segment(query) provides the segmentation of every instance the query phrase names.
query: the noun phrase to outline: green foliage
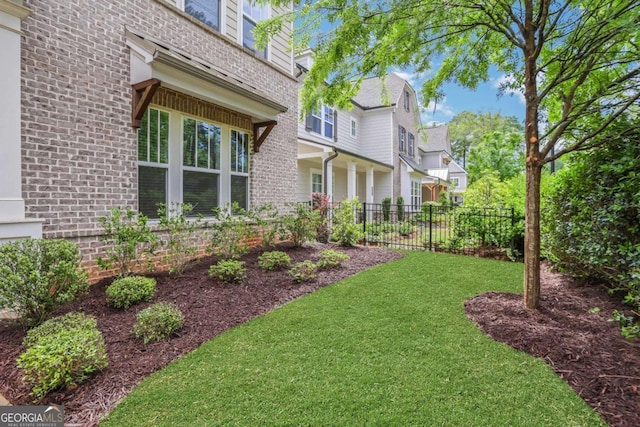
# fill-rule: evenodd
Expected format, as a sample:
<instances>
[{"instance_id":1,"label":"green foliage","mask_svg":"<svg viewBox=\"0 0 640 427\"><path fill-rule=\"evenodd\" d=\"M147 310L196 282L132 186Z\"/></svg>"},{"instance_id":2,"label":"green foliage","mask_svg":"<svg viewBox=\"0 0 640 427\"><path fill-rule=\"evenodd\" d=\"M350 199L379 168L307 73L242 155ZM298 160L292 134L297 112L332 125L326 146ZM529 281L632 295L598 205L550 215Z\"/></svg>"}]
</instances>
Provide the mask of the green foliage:
<instances>
[{"instance_id":1,"label":"green foliage","mask_svg":"<svg viewBox=\"0 0 640 427\"><path fill-rule=\"evenodd\" d=\"M105 368L108 363L104 340L99 330L95 319L80 313L70 313L64 316L53 318L28 332L23 342L26 349L18 358L16 362L18 367L24 371L24 381L32 387L32 393L37 399L41 398L50 391L71 385L77 384L88 378L93 372Z\"/></svg>"},{"instance_id":2,"label":"green foliage","mask_svg":"<svg viewBox=\"0 0 640 427\"><path fill-rule=\"evenodd\" d=\"M323 270L336 268L341 267L343 263L349 260L351 258L346 253L330 249L321 251L321 256L317 263L317 268Z\"/></svg>"},{"instance_id":3,"label":"green foliage","mask_svg":"<svg viewBox=\"0 0 640 427\"><path fill-rule=\"evenodd\" d=\"M363 237L362 227L354 221L356 221L355 212L361 208L361 204L356 197L350 201L348 200L342 201L338 206L334 207L332 221L332 239L337 242L340 246L352 246L358 243Z\"/></svg>"},{"instance_id":4,"label":"green foliage","mask_svg":"<svg viewBox=\"0 0 640 427\"><path fill-rule=\"evenodd\" d=\"M557 174L551 197L551 202L544 218L547 228L545 243L549 252L564 270L577 276L589 276L610 284L613 288L626 292L625 302L637 310L640 306L640 190L640 147L637 142L639 137L637 130L632 130L627 137L610 141L608 145L594 151L575 154L565 168ZM630 129L635 129L635 125L630 124Z\"/></svg>"},{"instance_id":5,"label":"green foliage","mask_svg":"<svg viewBox=\"0 0 640 427\"><path fill-rule=\"evenodd\" d=\"M196 239L196 232L202 227L202 216L200 215L194 218L189 217L194 207L187 203L185 204L173 203L169 209L165 204L160 204L158 211L160 219L160 226L167 234L166 240L164 244L167 250L164 260L169 266L169 272L179 274L183 273L191 260L196 257L198 250L198 245Z\"/></svg>"},{"instance_id":6,"label":"green foliage","mask_svg":"<svg viewBox=\"0 0 640 427\"><path fill-rule=\"evenodd\" d=\"M290 267L291 259L287 253L280 251L270 251L262 254L258 259L258 264L263 268L267 270L272 271L283 269Z\"/></svg>"},{"instance_id":7,"label":"green foliage","mask_svg":"<svg viewBox=\"0 0 640 427\"><path fill-rule=\"evenodd\" d=\"M209 233L210 244L209 248L214 254L223 259L237 259L248 251L248 240L251 236L252 231L247 221L246 212L235 203L223 209L214 209L215 220L210 224L211 230Z\"/></svg>"},{"instance_id":8,"label":"green foliage","mask_svg":"<svg viewBox=\"0 0 640 427\"><path fill-rule=\"evenodd\" d=\"M397 215L397 219L400 223L404 221L405 210L404 201L403 197L399 196L401 197L397 197L396 203Z\"/></svg>"},{"instance_id":9,"label":"green foliage","mask_svg":"<svg viewBox=\"0 0 640 427\"><path fill-rule=\"evenodd\" d=\"M390 197L383 198L382 205L383 221L385 222L389 222L390 220L391 204L392 201Z\"/></svg>"},{"instance_id":10,"label":"green foliage","mask_svg":"<svg viewBox=\"0 0 640 427\"><path fill-rule=\"evenodd\" d=\"M269 248L274 246L277 238L284 235L284 230L277 208L272 204L268 203L246 212L246 215L250 222L254 224L253 231L259 237L263 250L267 250Z\"/></svg>"},{"instance_id":11,"label":"green foliage","mask_svg":"<svg viewBox=\"0 0 640 427\"><path fill-rule=\"evenodd\" d=\"M104 232L98 239L108 245L105 251L106 258L98 257L97 262L102 269L109 269L116 268L118 277L122 277L132 274L133 270L146 260L148 269L152 269L151 258L157 247L157 238L148 225L148 217L128 209L124 213L119 209L115 208L110 211L109 217L100 217L99 221L102 225Z\"/></svg>"},{"instance_id":12,"label":"green foliage","mask_svg":"<svg viewBox=\"0 0 640 427\"><path fill-rule=\"evenodd\" d=\"M318 268L316 264L309 260L305 260L294 264L289 271L290 276L298 283L306 282L314 280L317 278L317 274Z\"/></svg>"},{"instance_id":13,"label":"green foliage","mask_svg":"<svg viewBox=\"0 0 640 427\"><path fill-rule=\"evenodd\" d=\"M307 205L303 203L297 203L289 206L293 212L283 217L284 226L287 231L289 237L295 246L300 246L307 242L315 239L318 228L322 221L319 210L313 210Z\"/></svg>"},{"instance_id":14,"label":"green foliage","mask_svg":"<svg viewBox=\"0 0 640 427\"><path fill-rule=\"evenodd\" d=\"M634 316L628 316L624 313L618 310L614 310L612 316L609 320L618 323L620 327L621 335L628 339L632 340L640 338L640 322L634 323Z\"/></svg>"},{"instance_id":15,"label":"green foliage","mask_svg":"<svg viewBox=\"0 0 640 427\"><path fill-rule=\"evenodd\" d=\"M164 302L160 302L149 307L139 312L136 317L137 321L133 328L133 332L136 338L141 339L146 344L152 341L160 341L174 334L183 327L184 319L182 312L175 304Z\"/></svg>"},{"instance_id":16,"label":"green foliage","mask_svg":"<svg viewBox=\"0 0 640 427\"><path fill-rule=\"evenodd\" d=\"M79 269L81 259L77 245L65 240L27 239L0 245L0 306L14 309L25 324L33 325L41 323L52 310L75 299L77 295L88 290L87 273Z\"/></svg>"},{"instance_id":17,"label":"green foliage","mask_svg":"<svg viewBox=\"0 0 640 427\"><path fill-rule=\"evenodd\" d=\"M107 304L115 308L127 309L133 305L145 301L150 301L154 296L156 288L156 279L137 276L130 276L117 279L110 285L106 288Z\"/></svg>"},{"instance_id":18,"label":"green foliage","mask_svg":"<svg viewBox=\"0 0 640 427\"><path fill-rule=\"evenodd\" d=\"M320 242L327 243L329 239L328 218L329 211L331 206L329 197L327 195L318 193L312 193L312 206L314 210L318 211L319 219L316 231L316 239Z\"/></svg>"},{"instance_id":19,"label":"green foliage","mask_svg":"<svg viewBox=\"0 0 640 427\"><path fill-rule=\"evenodd\" d=\"M406 236L404 237L411 235L415 230L415 226L408 222L404 222L399 224L398 229L398 233L402 236Z\"/></svg>"},{"instance_id":20,"label":"green foliage","mask_svg":"<svg viewBox=\"0 0 640 427\"><path fill-rule=\"evenodd\" d=\"M472 183L488 174L495 174L500 181L504 181L514 177L523 172L524 172L523 141L522 133L512 132L507 133L498 131L492 131L484 134L471 150L468 157L468 161L467 170L469 174L469 181Z\"/></svg>"},{"instance_id":21,"label":"green foliage","mask_svg":"<svg viewBox=\"0 0 640 427\"><path fill-rule=\"evenodd\" d=\"M225 283L234 283L238 284L243 282L246 278L246 272L245 263L241 261L229 259L230 260L220 260L217 264L210 266L209 275Z\"/></svg>"}]
</instances>

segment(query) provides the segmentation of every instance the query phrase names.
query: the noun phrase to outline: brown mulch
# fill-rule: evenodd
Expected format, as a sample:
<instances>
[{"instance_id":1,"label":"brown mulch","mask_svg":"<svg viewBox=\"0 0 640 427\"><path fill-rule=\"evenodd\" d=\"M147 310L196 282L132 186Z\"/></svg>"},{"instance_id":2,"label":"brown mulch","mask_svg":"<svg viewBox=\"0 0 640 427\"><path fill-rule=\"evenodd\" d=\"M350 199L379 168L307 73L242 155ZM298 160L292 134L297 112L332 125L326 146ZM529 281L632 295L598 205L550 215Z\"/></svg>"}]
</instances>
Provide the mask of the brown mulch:
<instances>
[{"instance_id":1,"label":"brown mulch","mask_svg":"<svg viewBox=\"0 0 640 427\"><path fill-rule=\"evenodd\" d=\"M216 261L214 257L205 258L184 274L177 277L157 273L157 290L153 302L135 306L126 311L109 308L105 303L105 289L112 280L104 280L92 286L89 293L59 312L80 311L96 317L107 346L109 365L105 370L75 388L49 394L37 404L54 403L64 405L66 423L93 426L105 415L145 377L221 333L294 299L349 276L369 267L402 257L402 254L381 249L356 247L339 249L351 257L341 268L321 272L316 280L302 284L296 284L286 271L267 272L258 266L258 252L253 251L241 259L246 262L247 278L243 285L225 285L208 277L208 267ZM21 344L25 331L13 322L0 321L0 391L13 405L29 405L33 402L21 380L21 374L15 364L15 359L24 349ZM175 338L145 345L131 333L137 312L159 301L175 302L185 315L185 326ZM310 245L300 248L282 246L277 249L286 250L293 262L307 260L318 261L321 251L330 246Z\"/></svg>"},{"instance_id":2,"label":"brown mulch","mask_svg":"<svg viewBox=\"0 0 640 427\"><path fill-rule=\"evenodd\" d=\"M464 304L467 316L492 338L529 354L542 358L592 407L599 413L609 425L624 427L640 426L640 342L631 342L622 337L616 324L608 321L614 309L629 311L628 307L623 305L619 296L615 297L609 295L603 286L582 284L564 275L550 271L549 265L544 265L542 270L540 310L532 311L524 308L521 295L492 292L475 297Z\"/></svg>"}]
</instances>

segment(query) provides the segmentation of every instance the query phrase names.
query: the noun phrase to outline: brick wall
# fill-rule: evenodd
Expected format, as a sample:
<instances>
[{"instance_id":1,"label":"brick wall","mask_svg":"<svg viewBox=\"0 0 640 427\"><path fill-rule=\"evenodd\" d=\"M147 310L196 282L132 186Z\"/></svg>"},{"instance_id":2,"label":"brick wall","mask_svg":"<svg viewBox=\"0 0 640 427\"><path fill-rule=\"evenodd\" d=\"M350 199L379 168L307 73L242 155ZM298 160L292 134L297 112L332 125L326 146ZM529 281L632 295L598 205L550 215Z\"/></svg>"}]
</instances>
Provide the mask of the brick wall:
<instances>
[{"instance_id":1,"label":"brick wall","mask_svg":"<svg viewBox=\"0 0 640 427\"><path fill-rule=\"evenodd\" d=\"M64 237L78 242L88 263L93 261L101 249L97 237L101 229L98 219L114 207L136 209L137 199L136 131L131 127L131 99L129 49L125 44L125 25L137 29L238 76L289 109L278 117L278 124L260 149L251 159L250 190L252 204L272 202L280 206L295 199L296 163L297 85L290 75L250 55L236 43L193 22L164 0L25 0L24 4L33 12L23 22L22 65L22 179L27 218L44 219L43 237L52 238Z\"/></svg>"}]
</instances>

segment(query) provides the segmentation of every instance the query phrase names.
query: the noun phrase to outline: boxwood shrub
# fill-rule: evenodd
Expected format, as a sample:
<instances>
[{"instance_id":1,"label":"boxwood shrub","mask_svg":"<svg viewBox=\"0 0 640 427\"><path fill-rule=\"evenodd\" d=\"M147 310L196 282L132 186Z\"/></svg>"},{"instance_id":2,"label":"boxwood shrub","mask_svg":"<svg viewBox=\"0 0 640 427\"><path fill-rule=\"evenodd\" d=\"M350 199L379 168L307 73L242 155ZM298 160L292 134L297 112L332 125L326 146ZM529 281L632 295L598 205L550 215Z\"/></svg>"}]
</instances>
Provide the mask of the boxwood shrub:
<instances>
[{"instance_id":1,"label":"boxwood shrub","mask_svg":"<svg viewBox=\"0 0 640 427\"><path fill-rule=\"evenodd\" d=\"M115 280L106 290L107 300L107 304L115 308L127 309L133 305L145 301L150 301L154 296L156 288L156 279L138 276L131 276Z\"/></svg>"}]
</instances>

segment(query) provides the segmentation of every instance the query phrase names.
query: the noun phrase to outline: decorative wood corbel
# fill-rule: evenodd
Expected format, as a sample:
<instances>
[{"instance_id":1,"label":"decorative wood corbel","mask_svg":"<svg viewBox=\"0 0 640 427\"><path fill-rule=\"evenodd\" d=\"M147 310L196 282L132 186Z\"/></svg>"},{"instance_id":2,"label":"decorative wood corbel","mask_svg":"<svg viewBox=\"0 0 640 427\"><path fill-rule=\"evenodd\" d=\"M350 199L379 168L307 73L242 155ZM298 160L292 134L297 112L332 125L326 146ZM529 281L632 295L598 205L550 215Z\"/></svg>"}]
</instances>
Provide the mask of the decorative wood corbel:
<instances>
[{"instance_id":1,"label":"decorative wood corbel","mask_svg":"<svg viewBox=\"0 0 640 427\"><path fill-rule=\"evenodd\" d=\"M161 86L161 81L155 78L149 79L132 85L132 127L139 128L141 124L141 120L156 91Z\"/></svg>"},{"instance_id":2,"label":"decorative wood corbel","mask_svg":"<svg viewBox=\"0 0 640 427\"><path fill-rule=\"evenodd\" d=\"M253 123L254 139L254 152L259 152L260 147L274 127L277 125L277 121L266 121L268 122ZM260 128L266 128L260 133L259 135Z\"/></svg>"}]
</instances>

